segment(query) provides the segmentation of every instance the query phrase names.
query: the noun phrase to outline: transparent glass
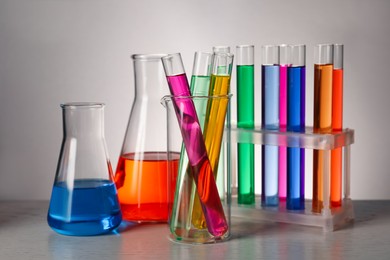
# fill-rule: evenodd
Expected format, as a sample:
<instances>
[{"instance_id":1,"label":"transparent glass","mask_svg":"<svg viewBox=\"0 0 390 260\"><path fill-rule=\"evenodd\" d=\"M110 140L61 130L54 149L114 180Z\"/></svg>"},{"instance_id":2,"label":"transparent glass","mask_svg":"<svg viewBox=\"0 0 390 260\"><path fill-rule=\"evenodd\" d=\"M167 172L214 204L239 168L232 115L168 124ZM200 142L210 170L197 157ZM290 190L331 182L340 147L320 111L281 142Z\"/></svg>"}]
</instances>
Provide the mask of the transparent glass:
<instances>
[{"instance_id":1,"label":"transparent glass","mask_svg":"<svg viewBox=\"0 0 390 260\"><path fill-rule=\"evenodd\" d=\"M213 49L213 53L230 53L230 47L228 46L224 46L220 45L222 46L213 46L212 51Z\"/></svg>"},{"instance_id":2,"label":"transparent glass","mask_svg":"<svg viewBox=\"0 0 390 260\"><path fill-rule=\"evenodd\" d=\"M168 85L166 81L161 59L166 54L151 54L147 55L132 55L134 67L135 87L135 95L121 152L116 169L115 182L118 191L118 195L124 219L131 221L146 222L167 222L170 199L173 196L167 188L170 181L175 181L174 176L168 176L167 166L168 162L168 158L166 152L166 126L165 110L160 104L160 98L169 93ZM173 159L175 164L178 165L179 155Z\"/></svg>"},{"instance_id":3,"label":"transparent glass","mask_svg":"<svg viewBox=\"0 0 390 260\"><path fill-rule=\"evenodd\" d=\"M280 57L279 55L280 50L278 45L265 45L261 47L262 53L262 65L279 65L280 61Z\"/></svg>"},{"instance_id":4,"label":"transparent glass","mask_svg":"<svg viewBox=\"0 0 390 260\"><path fill-rule=\"evenodd\" d=\"M279 44L280 56L280 65L290 65L291 63L291 45L285 44L281 44L280 46Z\"/></svg>"},{"instance_id":5,"label":"transparent glass","mask_svg":"<svg viewBox=\"0 0 390 260\"><path fill-rule=\"evenodd\" d=\"M254 65L254 46L252 45L239 45L237 46L236 47L236 64L239 65Z\"/></svg>"},{"instance_id":6,"label":"transparent glass","mask_svg":"<svg viewBox=\"0 0 390 260\"><path fill-rule=\"evenodd\" d=\"M351 174L351 146L354 142L354 130L346 128L340 131L325 133L316 133L312 127L306 127L304 132L283 132L275 130L268 130L257 127L253 130L249 129L238 128L231 126L231 143L252 143L258 145L269 145L321 150L324 157L324 163L321 168L324 174L321 189L323 198L328 198L323 201L324 205L318 212L312 212L311 206L312 201L306 200L305 210L293 211L287 210L284 203L281 203L277 209L260 207L259 203L252 205L240 205L232 201L232 216L253 221L273 221L320 227L326 232L339 229L353 222L354 218L354 213L353 204L350 196L351 192L350 186ZM330 178L331 180L331 151L335 149L343 149L343 188L344 194L341 206L336 208L331 206L329 202L331 187ZM234 161L236 156L233 152L230 157Z\"/></svg>"},{"instance_id":7,"label":"transparent glass","mask_svg":"<svg viewBox=\"0 0 390 260\"><path fill-rule=\"evenodd\" d=\"M51 228L59 233L67 235L96 235L106 233L114 229L120 224L122 217L119 205L110 162L108 157L104 134L104 104L98 103L69 103L61 105L63 114L63 127L64 135L48 212L48 223Z\"/></svg>"},{"instance_id":8,"label":"transparent glass","mask_svg":"<svg viewBox=\"0 0 390 260\"><path fill-rule=\"evenodd\" d=\"M342 44L334 44L334 69L343 69L343 63L344 45Z\"/></svg>"},{"instance_id":9,"label":"transparent glass","mask_svg":"<svg viewBox=\"0 0 390 260\"><path fill-rule=\"evenodd\" d=\"M227 240L230 235L230 203L231 199L230 184L230 167L212 167L217 165L210 162L208 154L214 159L219 160L220 152L217 159L213 154L212 147L205 144L205 140L214 139L217 146L219 140L222 136L226 114L227 112L215 121L222 121L222 133L216 131L212 133L202 132L203 127L199 126L197 122L206 122L204 129L212 126L207 123L210 114L197 113L192 104L207 103L207 111L213 111L217 107L223 108L228 106L230 96L226 95L218 96L166 96L161 100L167 111L168 129L168 154L173 157L180 152L183 142L186 148L183 156L188 158L185 172L178 175L175 195L170 222L171 240L188 243L212 243ZM227 181L222 190L216 183L216 178L224 176ZM175 167L169 167L173 175L177 173ZM225 130L225 137L228 141L230 132ZM230 164L230 158L223 160L226 164ZM177 136L182 136L182 141L177 141ZM227 191L221 199L220 193ZM230 151L230 141L226 147ZM227 123L228 130L231 124ZM224 172L225 168L229 170Z\"/></svg>"},{"instance_id":10,"label":"transparent glass","mask_svg":"<svg viewBox=\"0 0 390 260\"><path fill-rule=\"evenodd\" d=\"M191 91L193 91L193 95L197 94L202 95L207 95L208 91L209 79L211 72L211 66L212 58L213 54L208 52L203 52L199 51L194 53L194 60L192 73L191 84ZM193 81L198 81L195 79L200 79L200 81L201 82L200 86L196 86L199 84L192 84ZM204 78L207 80L201 80L202 78Z\"/></svg>"},{"instance_id":11,"label":"transparent glass","mask_svg":"<svg viewBox=\"0 0 390 260\"><path fill-rule=\"evenodd\" d=\"M325 64L333 64L333 51L334 47L333 44L319 44L315 46L314 53L314 64L322 65Z\"/></svg>"}]
</instances>

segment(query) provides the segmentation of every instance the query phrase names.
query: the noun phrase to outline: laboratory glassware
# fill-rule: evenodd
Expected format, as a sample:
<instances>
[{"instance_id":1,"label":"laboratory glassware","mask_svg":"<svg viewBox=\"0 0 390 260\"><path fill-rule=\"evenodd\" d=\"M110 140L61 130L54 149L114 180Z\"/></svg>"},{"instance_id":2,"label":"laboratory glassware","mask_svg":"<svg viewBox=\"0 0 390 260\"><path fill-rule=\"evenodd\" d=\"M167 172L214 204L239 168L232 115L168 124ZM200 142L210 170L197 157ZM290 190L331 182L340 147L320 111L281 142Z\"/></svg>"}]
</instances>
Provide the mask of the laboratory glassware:
<instances>
[{"instance_id":1,"label":"laboratory glassware","mask_svg":"<svg viewBox=\"0 0 390 260\"><path fill-rule=\"evenodd\" d=\"M121 223L122 217L115 187L111 165L108 156L104 134L104 104L88 102L75 102L62 104L63 124L63 139L48 212L48 223L51 228L61 234L79 236L104 234L113 230Z\"/></svg>"}]
</instances>

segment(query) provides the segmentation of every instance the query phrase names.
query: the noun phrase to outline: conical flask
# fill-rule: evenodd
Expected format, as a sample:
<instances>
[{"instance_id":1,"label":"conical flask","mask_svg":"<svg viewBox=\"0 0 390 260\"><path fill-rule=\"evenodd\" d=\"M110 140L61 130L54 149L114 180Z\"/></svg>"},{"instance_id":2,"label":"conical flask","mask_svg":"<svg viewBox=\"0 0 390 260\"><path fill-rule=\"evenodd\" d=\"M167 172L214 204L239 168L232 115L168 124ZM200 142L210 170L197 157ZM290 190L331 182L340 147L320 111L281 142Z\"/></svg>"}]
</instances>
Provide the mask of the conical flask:
<instances>
[{"instance_id":1,"label":"conical flask","mask_svg":"<svg viewBox=\"0 0 390 260\"><path fill-rule=\"evenodd\" d=\"M166 130L166 116L164 108L160 105L160 99L169 93L169 89L167 83L161 60L164 54L150 54L146 55L138 54L132 56L134 68L135 88L135 95L121 152L116 169L115 182L118 192L118 196L124 219L131 221L144 222L167 222L169 207L173 200L174 188L170 189L167 187L176 187L176 176L168 176L168 166L177 168L180 154L176 154L168 159L173 162L168 164Z\"/></svg>"},{"instance_id":2,"label":"conical flask","mask_svg":"<svg viewBox=\"0 0 390 260\"><path fill-rule=\"evenodd\" d=\"M61 105L63 114L63 127L64 135L48 212L48 223L51 228L59 233L67 235L96 235L106 233L114 229L120 224L122 217L119 205L110 162L108 158L104 134L104 104L98 103L69 103Z\"/></svg>"}]
</instances>

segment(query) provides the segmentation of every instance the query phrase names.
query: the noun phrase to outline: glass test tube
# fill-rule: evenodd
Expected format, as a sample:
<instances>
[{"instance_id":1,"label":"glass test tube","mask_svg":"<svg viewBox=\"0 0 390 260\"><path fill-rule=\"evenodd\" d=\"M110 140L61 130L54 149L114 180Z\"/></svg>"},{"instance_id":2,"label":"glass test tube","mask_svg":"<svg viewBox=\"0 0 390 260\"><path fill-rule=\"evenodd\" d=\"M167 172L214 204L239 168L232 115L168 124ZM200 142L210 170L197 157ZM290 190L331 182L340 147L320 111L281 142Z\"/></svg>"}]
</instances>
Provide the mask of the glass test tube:
<instances>
[{"instance_id":1,"label":"glass test tube","mask_svg":"<svg viewBox=\"0 0 390 260\"><path fill-rule=\"evenodd\" d=\"M212 49L213 53L230 53L230 47L228 46L224 46L220 45L222 46L213 46Z\"/></svg>"},{"instance_id":2,"label":"glass test tube","mask_svg":"<svg viewBox=\"0 0 390 260\"><path fill-rule=\"evenodd\" d=\"M241 45L236 47L237 81L237 126L240 128L254 129L254 45ZM238 204L252 204L255 202L254 181L254 144L248 143L238 143L237 146L238 162L237 160L238 168Z\"/></svg>"},{"instance_id":3,"label":"glass test tube","mask_svg":"<svg viewBox=\"0 0 390 260\"><path fill-rule=\"evenodd\" d=\"M320 44L315 47L314 58L314 110L313 131L316 133L329 133L332 129L332 90L333 68L333 44ZM324 165L324 150L313 150L313 192L312 211L320 214L323 207L323 200L329 198L323 198L324 172L323 173Z\"/></svg>"},{"instance_id":4,"label":"glass test tube","mask_svg":"<svg viewBox=\"0 0 390 260\"><path fill-rule=\"evenodd\" d=\"M220 190L220 196L222 200L225 196L225 177L223 174L219 174L217 180L217 184L219 192ZM219 165L218 167L220 172L225 172L225 165L226 163L224 159L225 158L225 148L226 148L224 143L222 143L220 158L223 158L223 160L220 160ZM213 53L230 53L230 47L228 46L221 45L219 46L213 46L212 49ZM236 185L236 179L234 175L232 185L234 188ZM219 70L224 70L224 65L219 65L222 66Z\"/></svg>"},{"instance_id":5,"label":"glass test tube","mask_svg":"<svg viewBox=\"0 0 390 260\"><path fill-rule=\"evenodd\" d=\"M177 180L178 178L178 183L184 183L187 185L184 189L191 191L189 197L185 198L178 197L173 208L186 211L188 212L180 212L176 215L177 210L173 210L172 220L170 224L172 229L178 226L177 222L180 214L187 216L186 223L181 223L181 225L186 227L189 231L191 227L191 219L194 200L196 192L196 187L192 176L191 169L188 158L185 151L185 147L184 142L182 145ZM204 52L195 52L194 61L190 87L190 89L192 96L207 96L209 91L210 76L211 70L212 53ZM194 99L195 108L198 116L200 126L204 131L204 121L207 105L207 99ZM182 221L185 218L181 218Z\"/></svg>"},{"instance_id":6,"label":"glass test tube","mask_svg":"<svg viewBox=\"0 0 390 260\"><path fill-rule=\"evenodd\" d=\"M333 79L332 102L332 130L335 132L342 131L343 125L343 47L345 47L341 44L334 44L334 58ZM335 149L331 151L331 166L330 197L330 203L331 207L340 207L342 203L342 147Z\"/></svg>"},{"instance_id":7,"label":"glass test tube","mask_svg":"<svg viewBox=\"0 0 390 260\"><path fill-rule=\"evenodd\" d=\"M204 215L207 228L210 233L215 236L221 236L228 231L228 226L216 185L213 172L208 155L193 101L187 98L176 98L182 96L190 96L190 90L181 57L179 53L165 56L162 60L171 94L176 97L173 102L178 119L181 132L191 167L191 171L197 188L197 193L200 199L201 208Z\"/></svg>"},{"instance_id":8,"label":"glass test tube","mask_svg":"<svg viewBox=\"0 0 390 260\"><path fill-rule=\"evenodd\" d=\"M280 46L280 78L279 101L279 115L280 131L284 133L287 129L287 68L292 65L290 60L291 56L291 46L284 44ZM278 188L279 198L281 201L285 201L287 196L287 147L279 146L279 167Z\"/></svg>"},{"instance_id":9,"label":"glass test tube","mask_svg":"<svg viewBox=\"0 0 390 260\"><path fill-rule=\"evenodd\" d=\"M287 130L293 132L305 132L305 83L306 79L305 56L306 45L291 45L291 66L288 67L287 108L288 113L287 118ZM305 193L304 183L305 175L305 148L289 147L287 149L287 202L286 207L290 210L299 210L304 209L305 199L304 193Z\"/></svg>"},{"instance_id":10,"label":"glass test tube","mask_svg":"<svg viewBox=\"0 0 390 260\"><path fill-rule=\"evenodd\" d=\"M262 128L270 130L279 130L279 50L279 46L271 45L262 46L262 55L263 59L262 68ZM261 198L263 206L277 206L279 202L278 195L278 146L262 145L262 196Z\"/></svg>"},{"instance_id":11,"label":"glass test tube","mask_svg":"<svg viewBox=\"0 0 390 260\"><path fill-rule=\"evenodd\" d=\"M218 100L208 101L207 108L206 123L204 129L204 138L206 147L210 160L210 164L214 174L215 179L217 179L218 167L223 136L226 116L228 107L228 102L216 99ZM213 57L209 91L209 96L213 96L228 95L230 92L230 81L233 62L233 55L228 53L214 53ZM198 228L204 227L206 223L203 218L201 209L196 202L199 200L195 197L192 218L192 224Z\"/></svg>"}]
</instances>

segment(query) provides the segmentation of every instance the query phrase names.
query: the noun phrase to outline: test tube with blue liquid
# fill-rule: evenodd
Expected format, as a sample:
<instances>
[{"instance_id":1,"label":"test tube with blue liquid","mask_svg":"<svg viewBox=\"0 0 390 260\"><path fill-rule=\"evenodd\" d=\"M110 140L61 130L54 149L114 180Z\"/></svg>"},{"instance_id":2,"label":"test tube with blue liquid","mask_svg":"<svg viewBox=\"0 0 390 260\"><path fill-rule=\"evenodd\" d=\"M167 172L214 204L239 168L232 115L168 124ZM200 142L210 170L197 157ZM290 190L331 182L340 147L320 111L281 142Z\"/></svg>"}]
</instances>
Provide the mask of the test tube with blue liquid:
<instances>
[{"instance_id":1,"label":"test tube with blue liquid","mask_svg":"<svg viewBox=\"0 0 390 260\"><path fill-rule=\"evenodd\" d=\"M262 67L262 128L268 130L279 130L279 78L280 74L279 65L279 46L275 45L266 45L262 47L262 60L263 58ZM261 198L262 206L278 206L279 202L278 193L278 146L262 145L262 194Z\"/></svg>"},{"instance_id":2,"label":"test tube with blue liquid","mask_svg":"<svg viewBox=\"0 0 390 260\"><path fill-rule=\"evenodd\" d=\"M288 82L287 91L287 130L291 132L305 132L305 80L306 76L305 59L305 45L291 45L291 65L287 69ZM286 207L290 210L300 210L304 209L304 195L305 157L305 149L297 147L287 147L287 202Z\"/></svg>"}]
</instances>

